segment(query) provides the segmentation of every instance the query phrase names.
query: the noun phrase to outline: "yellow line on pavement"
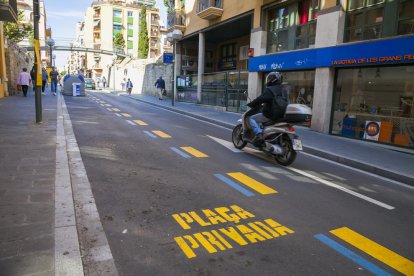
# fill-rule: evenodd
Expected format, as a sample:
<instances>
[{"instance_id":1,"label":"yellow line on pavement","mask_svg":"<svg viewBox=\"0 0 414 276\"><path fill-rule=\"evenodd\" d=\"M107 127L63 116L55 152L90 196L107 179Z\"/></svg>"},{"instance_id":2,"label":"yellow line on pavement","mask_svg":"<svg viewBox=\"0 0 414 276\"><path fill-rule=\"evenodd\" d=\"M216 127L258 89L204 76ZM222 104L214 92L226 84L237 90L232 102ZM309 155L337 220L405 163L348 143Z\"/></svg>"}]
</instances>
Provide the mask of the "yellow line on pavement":
<instances>
[{"instance_id":1,"label":"yellow line on pavement","mask_svg":"<svg viewBox=\"0 0 414 276\"><path fill-rule=\"evenodd\" d=\"M122 116L130 118L128 117L132 117L130 114L126 113L121 113Z\"/></svg>"},{"instance_id":2,"label":"yellow line on pavement","mask_svg":"<svg viewBox=\"0 0 414 276\"><path fill-rule=\"evenodd\" d=\"M261 194L272 194L277 193L277 191L257 181L242 173L238 172L233 172L235 173L229 173L227 174L245 185L258 192Z\"/></svg>"},{"instance_id":3,"label":"yellow line on pavement","mask_svg":"<svg viewBox=\"0 0 414 276\"><path fill-rule=\"evenodd\" d=\"M148 124L140 120L132 120L139 125L144 126L144 125L148 125Z\"/></svg>"},{"instance_id":4,"label":"yellow line on pavement","mask_svg":"<svg viewBox=\"0 0 414 276\"><path fill-rule=\"evenodd\" d=\"M181 147L181 149L189 153L194 156L200 158L204 158L209 156L197 150L192 147Z\"/></svg>"},{"instance_id":5,"label":"yellow line on pavement","mask_svg":"<svg viewBox=\"0 0 414 276\"><path fill-rule=\"evenodd\" d=\"M119 112L121 111L117 108L112 108L113 111Z\"/></svg>"},{"instance_id":6,"label":"yellow line on pavement","mask_svg":"<svg viewBox=\"0 0 414 276\"><path fill-rule=\"evenodd\" d=\"M157 130L153 130L152 132L162 138L171 138L171 136L161 131Z\"/></svg>"},{"instance_id":7,"label":"yellow line on pavement","mask_svg":"<svg viewBox=\"0 0 414 276\"><path fill-rule=\"evenodd\" d=\"M330 232L336 236L368 254L391 267L402 273L406 275L414 275L414 262L394 252L371 240L350 229L346 227L342 227L331 231Z\"/></svg>"}]
</instances>

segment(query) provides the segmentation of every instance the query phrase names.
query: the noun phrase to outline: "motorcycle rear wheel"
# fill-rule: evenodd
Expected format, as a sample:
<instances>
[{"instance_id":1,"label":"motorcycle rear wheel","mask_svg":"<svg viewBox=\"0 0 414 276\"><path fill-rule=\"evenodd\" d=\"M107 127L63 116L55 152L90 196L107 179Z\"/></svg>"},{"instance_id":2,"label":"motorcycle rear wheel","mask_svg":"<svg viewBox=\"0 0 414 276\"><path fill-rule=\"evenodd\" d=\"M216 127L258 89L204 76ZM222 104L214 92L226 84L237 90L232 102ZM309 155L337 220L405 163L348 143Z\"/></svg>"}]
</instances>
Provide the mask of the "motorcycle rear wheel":
<instances>
[{"instance_id":1,"label":"motorcycle rear wheel","mask_svg":"<svg viewBox=\"0 0 414 276\"><path fill-rule=\"evenodd\" d=\"M245 147L247 144L247 142L243 140L243 128L241 124L240 124L236 126L235 126L232 132L232 140L233 144L237 149L241 149Z\"/></svg>"},{"instance_id":2,"label":"motorcycle rear wheel","mask_svg":"<svg viewBox=\"0 0 414 276\"><path fill-rule=\"evenodd\" d=\"M297 153L296 152L293 148L292 142L290 138L285 135L281 137L281 140L280 145L283 149L285 154L275 156L275 159L277 163L283 166L288 166L292 164L295 161Z\"/></svg>"}]
</instances>

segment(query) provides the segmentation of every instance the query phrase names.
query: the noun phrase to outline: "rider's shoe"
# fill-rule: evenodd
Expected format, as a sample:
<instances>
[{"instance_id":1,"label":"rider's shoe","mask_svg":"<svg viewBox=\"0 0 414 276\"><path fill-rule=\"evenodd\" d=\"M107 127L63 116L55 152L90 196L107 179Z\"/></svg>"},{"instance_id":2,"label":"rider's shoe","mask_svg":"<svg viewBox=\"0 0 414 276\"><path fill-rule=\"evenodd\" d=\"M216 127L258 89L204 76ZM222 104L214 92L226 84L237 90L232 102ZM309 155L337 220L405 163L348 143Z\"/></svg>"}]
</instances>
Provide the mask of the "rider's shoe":
<instances>
[{"instance_id":1,"label":"rider's shoe","mask_svg":"<svg viewBox=\"0 0 414 276\"><path fill-rule=\"evenodd\" d=\"M259 134L256 134L252 141L253 145L257 147L258 147L264 142L263 138L263 134L261 133L257 133Z\"/></svg>"}]
</instances>

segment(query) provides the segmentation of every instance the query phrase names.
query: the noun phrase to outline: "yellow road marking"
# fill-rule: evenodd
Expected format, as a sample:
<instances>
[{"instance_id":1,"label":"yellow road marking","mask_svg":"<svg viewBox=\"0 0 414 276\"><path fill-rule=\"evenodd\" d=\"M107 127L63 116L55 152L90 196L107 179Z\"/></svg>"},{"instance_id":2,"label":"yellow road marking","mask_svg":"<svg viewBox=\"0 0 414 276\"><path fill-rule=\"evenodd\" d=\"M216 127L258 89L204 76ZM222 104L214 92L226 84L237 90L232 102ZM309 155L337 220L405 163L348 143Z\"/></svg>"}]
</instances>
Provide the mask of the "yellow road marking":
<instances>
[{"instance_id":1,"label":"yellow road marking","mask_svg":"<svg viewBox=\"0 0 414 276\"><path fill-rule=\"evenodd\" d=\"M204 158L209 156L197 150L192 147L181 147L181 149L189 153L194 156L200 158Z\"/></svg>"},{"instance_id":2,"label":"yellow road marking","mask_svg":"<svg viewBox=\"0 0 414 276\"><path fill-rule=\"evenodd\" d=\"M140 120L132 120L139 125L144 126L144 125L148 125L148 124Z\"/></svg>"},{"instance_id":3,"label":"yellow road marking","mask_svg":"<svg viewBox=\"0 0 414 276\"><path fill-rule=\"evenodd\" d=\"M393 268L402 273L406 275L414 275L414 262L392 251L369 239L346 227L343 227L330 231L331 233L352 245Z\"/></svg>"},{"instance_id":4,"label":"yellow road marking","mask_svg":"<svg viewBox=\"0 0 414 276\"><path fill-rule=\"evenodd\" d=\"M112 108L113 111L119 112L120 110L117 108Z\"/></svg>"},{"instance_id":5,"label":"yellow road marking","mask_svg":"<svg viewBox=\"0 0 414 276\"><path fill-rule=\"evenodd\" d=\"M258 192L262 194L272 194L277 193L277 191L255 180L244 174L239 172L234 172L236 173L229 173L227 174L245 185Z\"/></svg>"},{"instance_id":6,"label":"yellow road marking","mask_svg":"<svg viewBox=\"0 0 414 276\"><path fill-rule=\"evenodd\" d=\"M171 136L161 131L157 130L153 130L152 132L162 138L171 138Z\"/></svg>"},{"instance_id":7,"label":"yellow road marking","mask_svg":"<svg viewBox=\"0 0 414 276\"><path fill-rule=\"evenodd\" d=\"M132 117L130 114L126 113L121 113L121 115L125 116L123 117L129 117L127 118Z\"/></svg>"}]
</instances>

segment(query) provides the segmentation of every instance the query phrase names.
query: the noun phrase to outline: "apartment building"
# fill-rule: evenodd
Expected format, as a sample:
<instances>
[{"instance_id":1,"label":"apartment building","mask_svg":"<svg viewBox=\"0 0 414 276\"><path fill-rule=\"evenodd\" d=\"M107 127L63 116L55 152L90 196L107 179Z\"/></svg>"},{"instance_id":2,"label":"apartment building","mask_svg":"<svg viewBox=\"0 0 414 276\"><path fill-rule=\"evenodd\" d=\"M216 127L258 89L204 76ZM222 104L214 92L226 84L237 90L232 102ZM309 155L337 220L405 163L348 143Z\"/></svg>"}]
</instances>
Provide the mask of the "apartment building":
<instances>
[{"instance_id":1,"label":"apartment building","mask_svg":"<svg viewBox=\"0 0 414 276\"><path fill-rule=\"evenodd\" d=\"M140 15L141 8L145 5L147 11L146 18L149 41L149 48L148 57L157 57L160 53L160 36L159 13L158 9L154 7L156 1L130 1L122 0L116 1L104 0L94 2L87 10L85 19L84 36L85 47L104 50L121 52L129 55L134 58L138 57L138 42ZM95 53L89 53L86 55L88 75L94 78L100 77L104 75L108 77L109 69L113 64L112 56ZM113 37L118 33L122 34L125 41L125 49L115 49L113 45Z\"/></svg>"},{"instance_id":2,"label":"apartment building","mask_svg":"<svg viewBox=\"0 0 414 276\"><path fill-rule=\"evenodd\" d=\"M39 9L40 13L39 22L39 41L41 47L47 46L46 41L48 37L47 34L47 29L46 25L47 23L47 19L45 5L44 0L39 0ZM17 0L17 7L19 11L23 11L23 18L22 23L28 23L33 24L34 20L33 13L33 0ZM50 60L49 51L41 51L41 58L43 66L50 66L49 62ZM33 46L32 43L31 38L27 38L22 41L19 44L20 47L28 47Z\"/></svg>"},{"instance_id":3,"label":"apartment building","mask_svg":"<svg viewBox=\"0 0 414 276\"><path fill-rule=\"evenodd\" d=\"M5 41L3 33L3 21L17 22L17 14L18 16L17 8L17 4L15 0L8 1L1 1L0 4L0 62L0 98L4 97L4 96L8 95L8 90L7 81L8 83L6 67L5 52L4 45L5 47Z\"/></svg>"},{"instance_id":4,"label":"apartment building","mask_svg":"<svg viewBox=\"0 0 414 276\"><path fill-rule=\"evenodd\" d=\"M268 72L277 70L284 74L284 88L289 91L290 101L306 104L313 108L311 128L317 131L354 139L390 144L410 148L414 148L414 56L413 52L414 38L414 1L410 0L257 0L204 0L182 1L170 1L173 7L169 14L168 29L170 33L179 31L184 35L179 39L176 54L176 69L181 73L177 80L178 91L177 100L190 101L219 106L229 111L241 112L245 110L246 99L242 94L245 89L253 100L263 89L265 76Z\"/></svg>"},{"instance_id":5,"label":"apartment building","mask_svg":"<svg viewBox=\"0 0 414 276\"><path fill-rule=\"evenodd\" d=\"M72 51L69 56L68 59L68 65L67 67L68 73L80 73L81 71L85 73L87 68L86 65L87 65L86 54L85 52L76 51ZM74 41L71 43L71 47L81 48L85 48L85 31L84 33L85 26L85 22L79 22L76 24L75 37Z\"/></svg>"}]
</instances>

